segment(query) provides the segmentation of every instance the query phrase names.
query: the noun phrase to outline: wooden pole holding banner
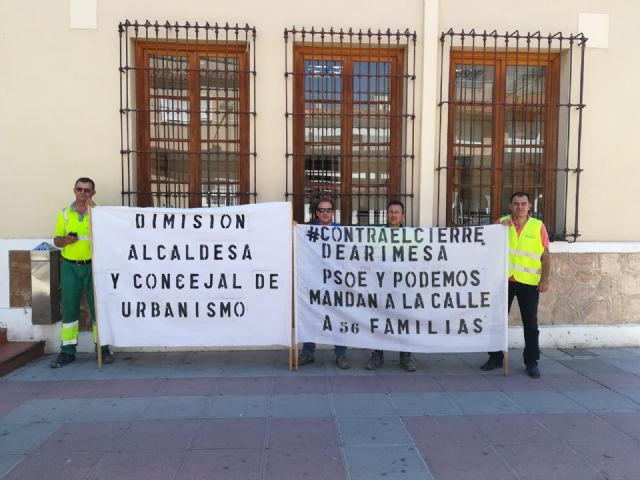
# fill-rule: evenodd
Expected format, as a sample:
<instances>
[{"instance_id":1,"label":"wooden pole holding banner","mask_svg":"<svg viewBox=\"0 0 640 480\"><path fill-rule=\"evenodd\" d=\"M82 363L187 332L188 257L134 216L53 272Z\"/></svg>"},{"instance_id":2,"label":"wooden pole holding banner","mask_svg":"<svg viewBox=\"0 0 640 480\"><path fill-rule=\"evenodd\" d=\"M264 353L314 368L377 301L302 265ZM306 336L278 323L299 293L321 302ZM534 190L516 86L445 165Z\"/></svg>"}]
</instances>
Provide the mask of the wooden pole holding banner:
<instances>
[{"instance_id":1,"label":"wooden pole holding banner","mask_svg":"<svg viewBox=\"0 0 640 480\"><path fill-rule=\"evenodd\" d=\"M503 360L503 368L505 378L507 375L508 377L508 350L503 352L504 355Z\"/></svg>"},{"instance_id":2,"label":"wooden pole holding banner","mask_svg":"<svg viewBox=\"0 0 640 480\"><path fill-rule=\"evenodd\" d=\"M293 218L293 212L291 209L292 235L291 241L292 249L292 282L291 286L292 298L291 307L292 311L291 320L292 318L291 329L291 343L289 351L289 370L298 371L298 354L297 335L295 311L296 301L295 293L296 279L295 247L295 227L297 223Z\"/></svg>"},{"instance_id":3,"label":"wooden pole holding banner","mask_svg":"<svg viewBox=\"0 0 640 480\"><path fill-rule=\"evenodd\" d=\"M93 240L92 217L92 207L93 201L90 199L88 203L89 227L91 250L92 248L92 285L94 297L94 310L95 334L95 338L97 354L98 368L101 369L103 365L102 358L102 351L99 338L98 321L97 294L96 296L95 269L93 263Z\"/></svg>"}]
</instances>

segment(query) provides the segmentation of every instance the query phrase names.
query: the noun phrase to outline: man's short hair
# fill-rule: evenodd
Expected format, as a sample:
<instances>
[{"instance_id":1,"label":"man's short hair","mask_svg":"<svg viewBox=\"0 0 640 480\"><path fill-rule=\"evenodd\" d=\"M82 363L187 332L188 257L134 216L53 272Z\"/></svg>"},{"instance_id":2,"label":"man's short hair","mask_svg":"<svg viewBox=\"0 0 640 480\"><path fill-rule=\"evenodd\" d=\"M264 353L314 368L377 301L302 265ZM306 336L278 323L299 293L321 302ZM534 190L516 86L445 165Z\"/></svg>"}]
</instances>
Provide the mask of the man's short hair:
<instances>
[{"instance_id":1,"label":"man's short hair","mask_svg":"<svg viewBox=\"0 0 640 480\"><path fill-rule=\"evenodd\" d=\"M526 197L529 203L531 203L531 200L529 195L525 192L516 192L512 194L510 198L510 203L512 203L514 198L517 197Z\"/></svg>"},{"instance_id":2,"label":"man's short hair","mask_svg":"<svg viewBox=\"0 0 640 480\"><path fill-rule=\"evenodd\" d=\"M320 202L326 202L330 203L332 210L335 210L335 206L333 198L329 195L321 195L317 200L315 203L314 213L319 207Z\"/></svg>"},{"instance_id":3,"label":"man's short hair","mask_svg":"<svg viewBox=\"0 0 640 480\"><path fill-rule=\"evenodd\" d=\"M388 211L390 207L396 205L401 207L402 213L405 211L403 202L399 200L391 200L387 205L387 209Z\"/></svg>"},{"instance_id":4,"label":"man's short hair","mask_svg":"<svg viewBox=\"0 0 640 480\"><path fill-rule=\"evenodd\" d=\"M74 185L74 186L78 184L76 183L90 183L92 186L92 190L96 191L95 190L95 183L91 178L87 177L81 177L77 179Z\"/></svg>"}]
</instances>

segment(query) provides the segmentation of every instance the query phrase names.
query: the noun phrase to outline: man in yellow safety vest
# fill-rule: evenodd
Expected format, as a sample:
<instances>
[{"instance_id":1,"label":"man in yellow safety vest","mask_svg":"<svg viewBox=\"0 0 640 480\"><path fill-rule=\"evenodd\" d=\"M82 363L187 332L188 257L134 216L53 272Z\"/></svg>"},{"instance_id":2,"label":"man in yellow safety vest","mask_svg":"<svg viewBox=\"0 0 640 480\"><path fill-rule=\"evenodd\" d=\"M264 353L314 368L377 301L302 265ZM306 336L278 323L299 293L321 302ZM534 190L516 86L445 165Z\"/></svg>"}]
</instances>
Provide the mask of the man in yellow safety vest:
<instances>
[{"instance_id":1,"label":"man in yellow safety vest","mask_svg":"<svg viewBox=\"0 0 640 480\"><path fill-rule=\"evenodd\" d=\"M60 368L74 361L78 339L78 331L80 304L83 292L87 301L93 325L94 340L96 336L95 311L91 260L92 258L89 219L89 207L95 205L91 199L95 194L95 183L90 178L82 177L75 182L74 190L75 201L60 211L57 218L54 236L54 244L62 250L61 281L63 316L61 335L61 350L57 357L50 363L50 368ZM102 346L102 355L103 363L108 364L113 363L113 357L108 346Z\"/></svg>"},{"instance_id":2,"label":"man in yellow safety vest","mask_svg":"<svg viewBox=\"0 0 640 480\"><path fill-rule=\"evenodd\" d=\"M511 197L510 206L511 214L500 218L499 222L509 229L508 305L510 310L513 299L517 298L523 324L525 346L523 354L524 361L528 375L533 378L540 378L540 373L538 366L539 353L537 310L538 310L539 294L547 291L549 286L550 261L548 249L549 239L547 231L542 221L529 216L531 205L528 194L523 192L516 192ZM503 361L503 352L490 352L488 361L481 366L481 370L487 371L502 367Z\"/></svg>"}]
</instances>

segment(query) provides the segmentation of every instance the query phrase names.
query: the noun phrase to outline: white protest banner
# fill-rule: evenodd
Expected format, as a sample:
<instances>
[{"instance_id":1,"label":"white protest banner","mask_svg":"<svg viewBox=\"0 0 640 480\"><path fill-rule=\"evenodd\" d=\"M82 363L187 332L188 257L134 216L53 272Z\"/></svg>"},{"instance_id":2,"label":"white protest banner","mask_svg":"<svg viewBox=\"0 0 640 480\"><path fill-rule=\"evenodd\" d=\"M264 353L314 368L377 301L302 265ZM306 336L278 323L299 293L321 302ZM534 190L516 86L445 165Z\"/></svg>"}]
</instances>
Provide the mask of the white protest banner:
<instances>
[{"instance_id":1,"label":"white protest banner","mask_svg":"<svg viewBox=\"0 0 640 480\"><path fill-rule=\"evenodd\" d=\"M291 344L291 245L292 225L290 203L282 202L206 209L189 209L97 207L92 210L93 262L100 341L102 345L154 347L254 346Z\"/></svg>"},{"instance_id":2,"label":"white protest banner","mask_svg":"<svg viewBox=\"0 0 640 480\"><path fill-rule=\"evenodd\" d=\"M298 225L295 229L296 273L296 322L300 341L398 351L423 352L463 352L507 350L507 230L501 225L447 228L326 227L311 225Z\"/></svg>"}]
</instances>

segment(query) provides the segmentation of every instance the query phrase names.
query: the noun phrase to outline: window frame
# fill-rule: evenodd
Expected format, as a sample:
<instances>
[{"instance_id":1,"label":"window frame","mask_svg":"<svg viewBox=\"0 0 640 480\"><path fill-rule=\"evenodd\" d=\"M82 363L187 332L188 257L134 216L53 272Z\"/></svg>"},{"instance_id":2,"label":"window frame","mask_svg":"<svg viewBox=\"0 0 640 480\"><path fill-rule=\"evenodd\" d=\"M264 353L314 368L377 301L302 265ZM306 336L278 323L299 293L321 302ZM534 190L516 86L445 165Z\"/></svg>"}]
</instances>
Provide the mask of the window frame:
<instances>
[{"instance_id":1,"label":"window frame","mask_svg":"<svg viewBox=\"0 0 640 480\"><path fill-rule=\"evenodd\" d=\"M558 153L558 137L560 82L560 52L538 52L527 54L521 52L505 51L461 50L451 49L450 54L448 95L450 100L447 124L447 153L446 206L452 206L454 189L461 186L453 184L456 168L454 156L456 146L455 137L456 108L460 106L479 106L492 108L493 117L491 172L491 197L490 220L492 222L506 212L502 212L503 192L505 143L504 139L506 126L505 109L511 105L506 103L506 74L508 66L545 66L545 85L546 97L544 101L545 106L543 144L543 175L544 201L542 212L544 222L548 225L555 225L556 199L556 185ZM491 102L478 102L458 101L456 97L456 84L455 69L458 64L477 66L484 65L494 65L493 95ZM454 225L452 208L446 207L446 224L450 226ZM515 107L528 104L514 104Z\"/></svg>"},{"instance_id":2,"label":"window frame","mask_svg":"<svg viewBox=\"0 0 640 480\"><path fill-rule=\"evenodd\" d=\"M238 203L245 204L250 202L250 127L250 57L249 44L244 42L200 43L183 40L176 42L169 42L158 40L134 39L135 73L134 79L136 104L135 135L137 146L136 167L137 205L143 207L152 206L154 197L160 195L152 189L150 157L151 150L150 109L150 65L149 60L152 55L188 57L188 73L189 125L188 208L202 207L203 200L201 166L202 143L201 132L201 103L199 77L200 71L199 60L208 56L227 57L234 57L238 59L239 105L238 119L239 125L238 180Z\"/></svg>"},{"instance_id":3,"label":"window frame","mask_svg":"<svg viewBox=\"0 0 640 480\"><path fill-rule=\"evenodd\" d=\"M388 176L386 196L389 200L402 197L401 182L403 163L403 90L406 48L401 47L348 47L296 44L293 48L293 126L292 130L293 152L293 205L294 219L301 222L305 219L305 117L305 60L334 61L343 61L341 112L340 126L341 130L341 163L340 170L341 176L340 191L331 193L339 200L341 218L335 220L347 226L352 223L353 183L352 179L354 102L353 97L353 64L358 61L391 62L390 74L389 151L387 160Z\"/></svg>"}]
</instances>

